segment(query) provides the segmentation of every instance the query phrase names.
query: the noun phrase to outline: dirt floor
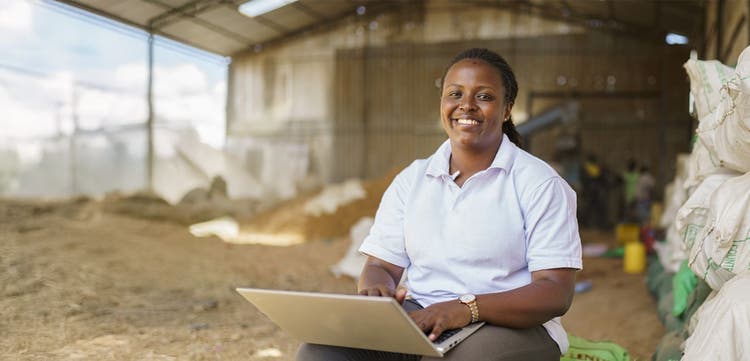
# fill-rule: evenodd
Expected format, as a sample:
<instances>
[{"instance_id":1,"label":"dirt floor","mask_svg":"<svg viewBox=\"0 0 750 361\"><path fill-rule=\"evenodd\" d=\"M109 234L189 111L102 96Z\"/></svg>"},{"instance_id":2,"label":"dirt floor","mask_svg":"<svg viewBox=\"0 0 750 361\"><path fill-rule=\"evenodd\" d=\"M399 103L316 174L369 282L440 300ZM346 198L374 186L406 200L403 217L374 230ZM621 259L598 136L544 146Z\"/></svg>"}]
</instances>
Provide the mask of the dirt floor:
<instances>
[{"instance_id":1,"label":"dirt floor","mask_svg":"<svg viewBox=\"0 0 750 361\"><path fill-rule=\"evenodd\" d=\"M281 289L352 293L356 286L351 279L334 277L328 269L346 253L350 241L344 237L328 238L289 247L226 244L216 238L193 238L184 224L164 219L157 221L112 212L102 202L79 199L64 202L0 201L0 360L292 360L298 342L286 335L233 290L242 286ZM656 316L656 306L646 289L643 275L627 275L622 272L622 260L586 258L579 278L593 281L592 290L577 295L571 310L562 320L570 334L597 340L611 340L625 347L638 360L648 360L664 331ZM609 233L583 232L584 242L613 242Z\"/></svg>"}]
</instances>

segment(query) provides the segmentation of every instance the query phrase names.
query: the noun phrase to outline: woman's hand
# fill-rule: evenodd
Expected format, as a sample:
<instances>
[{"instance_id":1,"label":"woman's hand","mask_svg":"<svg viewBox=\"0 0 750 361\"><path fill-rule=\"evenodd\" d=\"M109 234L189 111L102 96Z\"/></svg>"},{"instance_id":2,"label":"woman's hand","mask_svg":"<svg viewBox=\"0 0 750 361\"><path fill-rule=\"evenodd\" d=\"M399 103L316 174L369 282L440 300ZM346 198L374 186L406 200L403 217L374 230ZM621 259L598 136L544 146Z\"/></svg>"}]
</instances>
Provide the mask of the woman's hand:
<instances>
[{"instance_id":1,"label":"woman's hand","mask_svg":"<svg viewBox=\"0 0 750 361\"><path fill-rule=\"evenodd\" d=\"M434 304L423 309L411 312L409 314L417 325L426 333L428 334L428 338L432 341L436 340L444 331L463 327L467 325L471 322L471 313L468 307L457 300L448 301Z\"/></svg>"},{"instance_id":2,"label":"woman's hand","mask_svg":"<svg viewBox=\"0 0 750 361\"><path fill-rule=\"evenodd\" d=\"M399 303L403 303L407 293L407 290L404 288L398 288L396 291L386 285L379 284L381 285L377 285L362 289L359 292L360 295L371 296L379 296L392 297L396 299Z\"/></svg>"},{"instance_id":3,"label":"woman's hand","mask_svg":"<svg viewBox=\"0 0 750 361\"><path fill-rule=\"evenodd\" d=\"M406 295L406 289L395 289L403 273L404 268L392 264L372 256L369 256L363 268L358 284L358 294L368 296L377 296L394 297L399 303L403 303Z\"/></svg>"}]
</instances>

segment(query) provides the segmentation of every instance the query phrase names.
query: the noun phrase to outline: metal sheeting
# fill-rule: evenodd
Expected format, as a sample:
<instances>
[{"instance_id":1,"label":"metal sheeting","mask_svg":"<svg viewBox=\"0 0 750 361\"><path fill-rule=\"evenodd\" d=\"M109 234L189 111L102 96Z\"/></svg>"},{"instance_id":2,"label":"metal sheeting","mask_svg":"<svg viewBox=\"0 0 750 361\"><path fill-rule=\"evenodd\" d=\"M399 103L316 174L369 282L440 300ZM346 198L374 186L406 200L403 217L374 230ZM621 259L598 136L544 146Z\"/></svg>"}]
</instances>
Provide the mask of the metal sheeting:
<instances>
[{"instance_id":1,"label":"metal sheeting","mask_svg":"<svg viewBox=\"0 0 750 361\"><path fill-rule=\"evenodd\" d=\"M254 18L242 15L236 8L246 0L121 0L117 1L97 0L58 0L58 1L146 30L208 51L227 56L252 49L256 46L287 37L309 28L355 14L356 8L360 5L373 3L375 0L362 0L355 2L347 0L302 0Z\"/></svg>"},{"instance_id":2,"label":"metal sheeting","mask_svg":"<svg viewBox=\"0 0 750 361\"><path fill-rule=\"evenodd\" d=\"M672 32L679 33L694 38L703 36L702 22L704 2L699 0L644 1L640 0L561 1L557 0L528 0L524 5L548 16L560 16L574 22L582 22L592 28L609 29L644 35Z\"/></svg>"},{"instance_id":3,"label":"metal sheeting","mask_svg":"<svg viewBox=\"0 0 750 361\"><path fill-rule=\"evenodd\" d=\"M315 28L355 15L356 8L365 4L368 8L368 16L381 11L395 11L415 3L444 4L447 0L301 0L255 18L249 18L239 13L236 8L247 0L57 0L64 3L135 26L190 45L222 55L230 56L289 38ZM640 0L564 1L553 0L454 0L472 4L501 8L525 14L565 21L595 29L615 31L657 40L669 31L683 34L695 38L702 38L704 1L698 0L684 0L662 1Z\"/></svg>"}]
</instances>

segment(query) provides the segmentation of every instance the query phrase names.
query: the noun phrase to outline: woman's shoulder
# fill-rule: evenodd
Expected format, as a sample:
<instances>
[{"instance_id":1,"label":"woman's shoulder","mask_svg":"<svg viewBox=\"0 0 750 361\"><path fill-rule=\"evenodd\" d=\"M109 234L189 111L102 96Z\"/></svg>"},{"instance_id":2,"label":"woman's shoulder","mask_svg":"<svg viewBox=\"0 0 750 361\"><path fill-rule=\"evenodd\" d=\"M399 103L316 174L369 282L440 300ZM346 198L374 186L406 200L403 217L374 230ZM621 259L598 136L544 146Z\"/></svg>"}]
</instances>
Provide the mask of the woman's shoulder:
<instances>
[{"instance_id":1,"label":"woman's shoulder","mask_svg":"<svg viewBox=\"0 0 750 361\"><path fill-rule=\"evenodd\" d=\"M419 181L427 172L429 165L430 158L421 159L417 159L399 171L393 180L392 184L408 185L412 185Z\"/></svg>"},{"instance_id":2,"label":"woman's shoulder","mask_svg":"<svg viewBox=\"0 0 750 361\"><path fill-rule=\"evenodd\" d=\"M521 149L519 149L511 170L514 177L520 178L526 184L537 184L546 182L553 178L561 178L555 169L543 160Z\"/></svg>"}]
</instances>

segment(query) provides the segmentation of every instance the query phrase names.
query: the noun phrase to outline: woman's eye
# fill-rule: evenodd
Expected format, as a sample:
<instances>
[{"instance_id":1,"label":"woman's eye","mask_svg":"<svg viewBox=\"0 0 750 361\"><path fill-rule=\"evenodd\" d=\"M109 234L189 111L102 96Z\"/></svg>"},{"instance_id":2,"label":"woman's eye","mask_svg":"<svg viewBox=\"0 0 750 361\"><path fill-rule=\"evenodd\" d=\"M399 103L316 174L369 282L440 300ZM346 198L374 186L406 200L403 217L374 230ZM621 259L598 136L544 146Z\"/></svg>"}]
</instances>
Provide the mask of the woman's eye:
<instances>
[{"instance_id":1,"label":"woman's eye","mask_svg":"<svg viewBox=\"0 0 750 361\"><path fill-rule=\"evenodd\" d=\"M477 97L479 100L486 101L490 101L494 98L489 94L478 94Z\"/></svg>"},{"instance_id":2,"label":"woman's eye","mask_svg":"<svg viewBox=\"0 0 750 361\"><path fill-rule=\"evenodd\" d=\"M448 96L451 97L456 98L461 96L461 93L457 91L452 91L448 93Z\"/></svg>"}]
</instances>

